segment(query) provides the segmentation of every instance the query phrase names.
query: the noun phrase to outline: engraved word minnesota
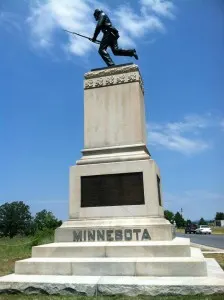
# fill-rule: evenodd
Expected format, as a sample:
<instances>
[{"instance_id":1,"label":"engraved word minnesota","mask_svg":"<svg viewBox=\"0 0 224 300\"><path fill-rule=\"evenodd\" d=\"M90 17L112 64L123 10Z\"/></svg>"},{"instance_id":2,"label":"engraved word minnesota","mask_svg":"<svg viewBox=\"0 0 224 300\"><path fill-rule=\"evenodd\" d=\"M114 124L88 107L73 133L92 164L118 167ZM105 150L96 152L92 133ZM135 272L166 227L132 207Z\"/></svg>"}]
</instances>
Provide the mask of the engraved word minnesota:
<instances>
[{"instance_id":1,"label":"engraved word minnesota","mask_svg":"<svg viewBox=\"0 0 224 300\"><path fill-rule=\"evenodd\" d=\"M85 242L106 241L142 241L151 240L151 238L147 229L142 229L138 228L136 229L104 229L106 230L99 229L95 229L87 230L83 229L73 231L73 241L76 242Z\"/></svg>"}]
</instances>

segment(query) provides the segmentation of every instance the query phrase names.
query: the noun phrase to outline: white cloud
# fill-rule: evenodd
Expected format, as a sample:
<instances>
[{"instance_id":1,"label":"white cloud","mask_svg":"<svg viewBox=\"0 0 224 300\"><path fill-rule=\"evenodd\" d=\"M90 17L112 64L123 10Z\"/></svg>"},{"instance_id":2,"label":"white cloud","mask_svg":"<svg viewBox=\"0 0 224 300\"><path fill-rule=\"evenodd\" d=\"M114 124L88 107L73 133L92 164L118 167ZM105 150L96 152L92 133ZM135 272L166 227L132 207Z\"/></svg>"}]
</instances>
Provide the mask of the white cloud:
<instances>
[{"instance_id":1,"label":"white cloud","mask_svg":"<svg viewBox=\"0 0 224 300\"><path fill-rule=\"evenodd\" d=\"M164 26L163 24L157 16L151 15L144 16L135 13L130 7L131 6L124 6L124 5L119 7L119 9L115 11L115 17L117 21L120 26L118 26L124 30L124 31L129 33L132 36L136 38L136 37L140 37L144 35L149 31L153 31L156 30L160 31L164 31Z\"/></svg>"},{"instance_id":2,"label":"white cloud","mask_svg":"<svg viewBox=\"0 0 224 300\"><path fill-rule=\"evenodd\" d=\"M100 1L94 0L34 0L31 4L30 15L27 19L31 29L32 37L32 41L38 46L44 49L50 48L57 45L56 33L65 28L71 31L75 31L91 37L95 27L95 22L93 18L93 12L95 8L101 8L105 10L113 21L114 25L119 29L121 37L120 41L122 46L131 47L135 46L135 40L146 35L150 32L154 31L165 32L165 27L160 17L169 17L173 16L174 4L170 1L156 1L156 3L150 3L150 1L141 1L135 4L139 6L139 12L134 11L130 4L134 4L131 0L128 4L122 5L112 10ZM61 46L67 52L80 56L87 55L95 46L87 40L76 36L69 35L66 44Z\"/></svg>"},{"instance_id":3,"label":"white cloud","mask_svg":"<svg viewBox=\"0 0 224 300\"><path fill-rule=\"evenodd\" d=\"M207 149L211 146L211 139L206 139L204 136L204 132L214 127L218 127L221 128L220 121L219 117L216 117L210 114L203 115L205 116L191 115L187 116L180 122L156 123L148 123L148 143L153 146L160 147L179 152L185 154L192 154L201 152Z\"/></svg>"},{"instance_id":4,"label":"white cloud","mask_svg":"<svg viewBox=\"0 0 224 300\"><path fill-rule=\"evenodd\" d=\"M140 2L143 6L145 8L156 13L165 17L173 18L175 17L174 13L175 9L175 7L172 0L171 1L167 0L140 0Z\"/></svg>"},{"instance_id":5,"label":"white cloud","mask_svg":"<svg viewBox=\"0 0 224 300\"><path fill-rule=\"evenodd\" d=\"M27 19L31 27L33 37L38 45L44 48L50 47L54 45L55 41L54 37L54 33L58 30L67 29L72 31L76 31L80 32L85 35L91 35L94 24L92 18L92 13L91 2L93 5L96 1L70 0L49 0L45 1L35 1L35 5L33 5L31 11L31 16ZM68 35L68 40L67 49L72 53L80 56L84 54L90 50L94 46L88 40L77 37L72 35Z\"/></svg>"},{"instance_id":6,"label":"white cloud","mask_svg":"<svg viewBox=\"0 0 224 300\"><path fill-rule=\"evenodd\" d=\"M163 133L155 132L151 132L149 135L149 143L153 145L158 145L166 148L170 150L174 150L182 153L189 154L200 152L204 150L209 147L209 145L201 140L192 140L188 138L182 137L180 134L176 133L169 132L165 130Z\"/></svg>"}]
</instances>

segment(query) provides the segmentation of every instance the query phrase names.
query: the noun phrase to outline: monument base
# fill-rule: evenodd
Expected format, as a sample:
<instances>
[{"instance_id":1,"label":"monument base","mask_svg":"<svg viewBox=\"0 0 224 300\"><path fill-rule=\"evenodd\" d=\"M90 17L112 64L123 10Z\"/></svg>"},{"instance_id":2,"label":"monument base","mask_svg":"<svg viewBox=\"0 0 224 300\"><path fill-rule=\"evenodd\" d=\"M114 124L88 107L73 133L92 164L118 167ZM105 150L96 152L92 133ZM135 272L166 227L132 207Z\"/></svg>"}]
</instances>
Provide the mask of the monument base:
<instances>
[{"instance_id":1,"label":"monument base","mask_svg":"<svg viewBox=\"0 0 224 300\"><path fill-rule=\"evenodd\" d=\"M150 241L146 242L116 242L102 243L98 242L94 243L55 243L48 245L33 247L32 258L30 258L16 262L15 267L15 273L23 275L64 275L87 276L196 276L207 276L207 272L205 260L200 250L196 248L190 248L190 241L186 241L180 238L177 238L172 241L167 243Z\"/></svg>"},{"instance_id":2,"label":"monument base","mask_svg":"<svg viewBox=\"0 0 224 300\"><path fill-rule=\"evenodd\" d=\"M156 276L207 276L207 272L205 260L200 249L194 248L190 248L190 240L182 238L175 238L170 241L139 241L103 242L81 242L78 240L71 242L65 242L55 243L32 247L32 257L28 259L17 261L15 265L15 273L22 275L63 275L67 276L71 275L76 276ZM109 236L112 237L112 229Z\"/></svg>"},{"instance_id":3,"label":"monument base","mask_svg":"<svg viewBox=\"0 0 224 300\"><path fill-rule=\"evenodd\" d=\"M224 294L224 278L223 271L216 261L213 259L206 259L206 263L208 274L206 277L148 277L126 276L83 276L39 275L20 275L14 274L5 276L0 278L0 293L11 293L36 294L63 295L84 295L88 296L111 295L121 295L131 296L146 295L150 296L163 295L199 295Z\"/></svg>"},{"instance_id":4,"label":"monument base","mask_svg":"<svg viewBox=\"0 0 224 300\"><path fill-rule=\"evenodd\" d=\"M69 220L56 230L54 243L32 247L32 257L15 263L15 274L10 275L0 278L0 293L26 293L69 294L85 294L89 296L102 294L107 295L152 295L175 294L182 295L191 294L205 294L224 293L224 272L214 259L205 259L200 249L190 247L190 239L177 237L164 240L151 240L150 236L155 231L155 239L159 230L171 234L172 225L164 219L160 218L110 218L99 220ZM130 240L134 235L135 239Z\"/></svg>"}]
</instances>

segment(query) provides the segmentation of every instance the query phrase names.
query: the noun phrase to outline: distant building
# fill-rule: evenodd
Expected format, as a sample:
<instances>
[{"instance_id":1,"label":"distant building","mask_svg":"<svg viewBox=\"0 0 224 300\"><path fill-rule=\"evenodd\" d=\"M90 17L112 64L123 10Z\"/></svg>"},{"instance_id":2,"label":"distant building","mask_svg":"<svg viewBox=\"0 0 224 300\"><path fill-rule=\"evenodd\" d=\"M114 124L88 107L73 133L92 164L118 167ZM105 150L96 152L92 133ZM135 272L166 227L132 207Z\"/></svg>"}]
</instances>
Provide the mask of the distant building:
<instances>
[{"instance_id":1,"label":"distant building","mask_svg":"<svg viewBox=\"0 0 224 300\"><path fill-rule=\"evenodd\" d=\"M215 225L215 226L220 227L224 227L224 220L216 220L214 221Z\"/></svg>"}]
</instances>

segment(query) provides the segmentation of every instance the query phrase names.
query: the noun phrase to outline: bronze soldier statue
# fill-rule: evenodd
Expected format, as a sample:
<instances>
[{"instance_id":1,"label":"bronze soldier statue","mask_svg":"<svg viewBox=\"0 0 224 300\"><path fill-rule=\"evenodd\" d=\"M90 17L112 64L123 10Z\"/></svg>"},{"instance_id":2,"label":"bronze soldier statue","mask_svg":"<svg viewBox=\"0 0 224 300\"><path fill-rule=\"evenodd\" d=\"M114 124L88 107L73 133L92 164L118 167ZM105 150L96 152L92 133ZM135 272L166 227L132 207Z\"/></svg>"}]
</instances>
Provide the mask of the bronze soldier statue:
<instances>
[{"instance_id":1,"label":"bronze soldier statue","mask_svg":"<svg viewBox=\"0 0 224 300\"><path fill-rule=\"evenodd\" d=\"M108 66L112 66L115 65L113 61L107 51L107 47L110 47L114 55L120 56L124 56L135 57L135 59L139 59L135 49L127 50L122 49L118 47L118 43L117 41L119 37L119 33L117 29L113 26L109 18L102 10L96 9L93 14L95 19L97 22L96 28L93 36L92 41L95 42L100 31L104 32L103 33L103 37L100 43L99 51L98 51L102 58Z\"/></svg>"}]
</instances>

